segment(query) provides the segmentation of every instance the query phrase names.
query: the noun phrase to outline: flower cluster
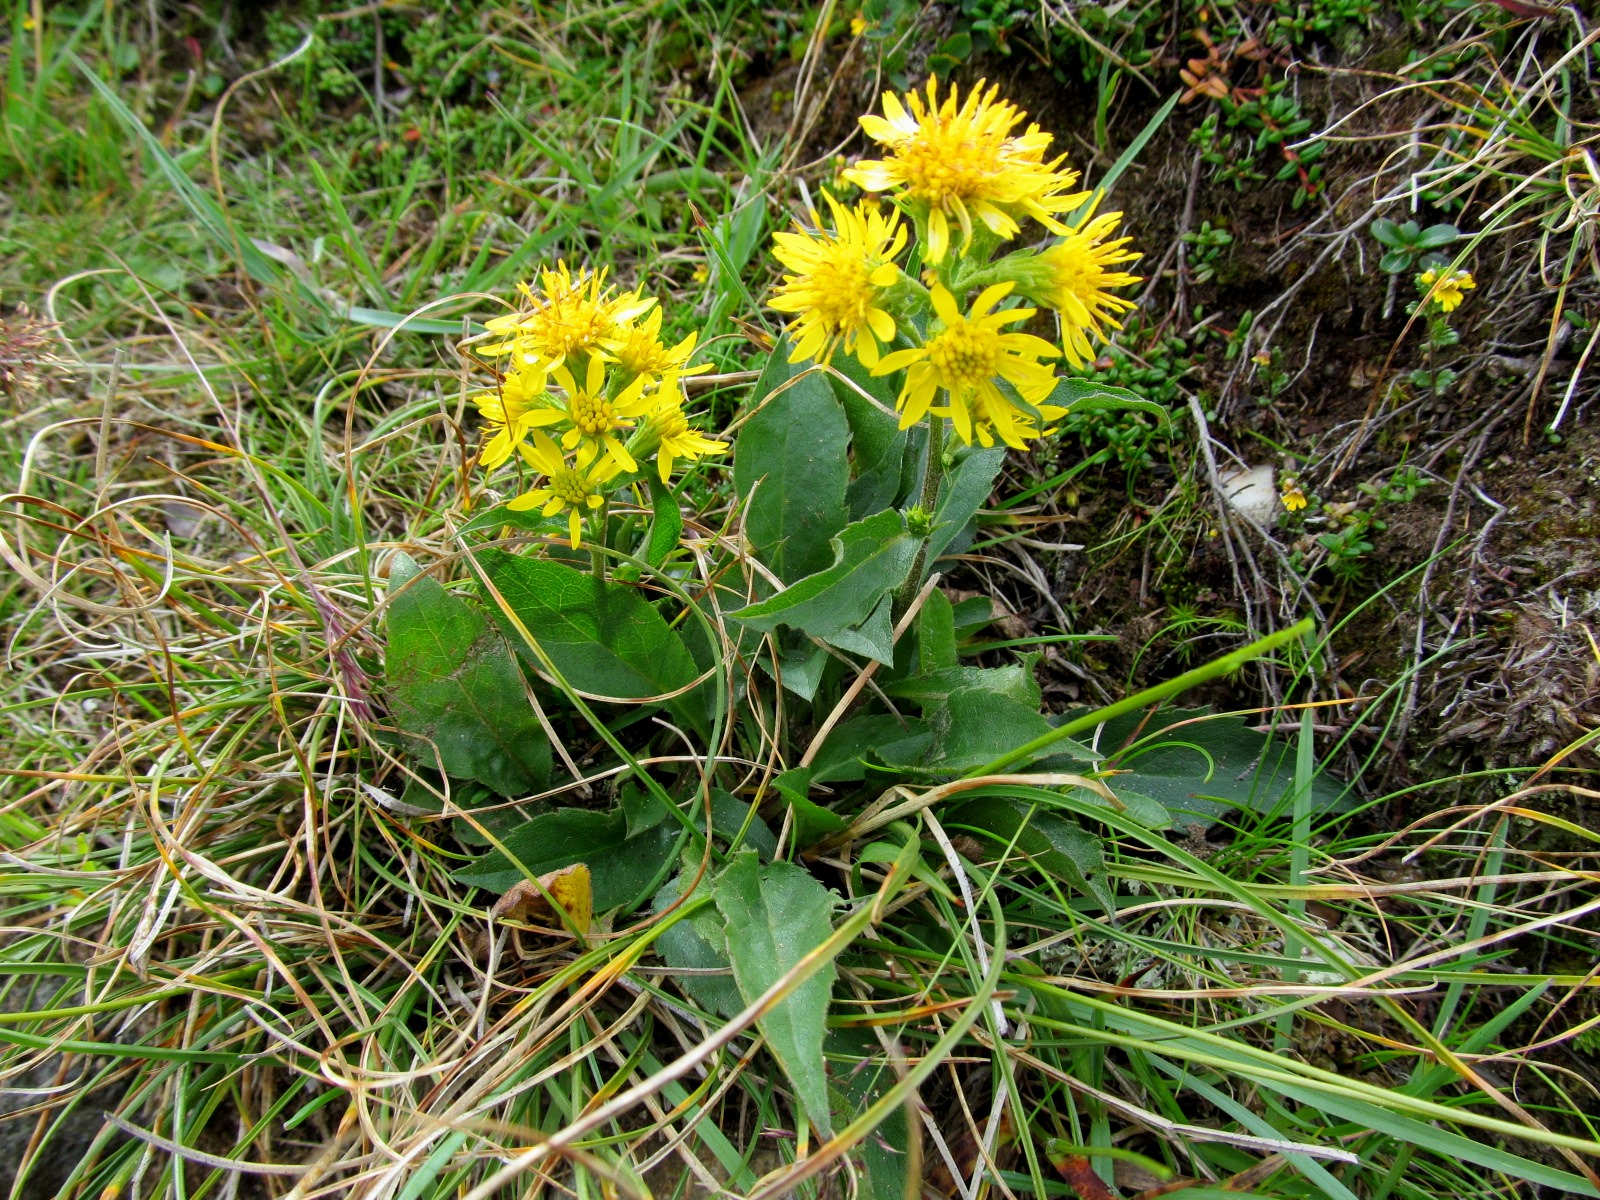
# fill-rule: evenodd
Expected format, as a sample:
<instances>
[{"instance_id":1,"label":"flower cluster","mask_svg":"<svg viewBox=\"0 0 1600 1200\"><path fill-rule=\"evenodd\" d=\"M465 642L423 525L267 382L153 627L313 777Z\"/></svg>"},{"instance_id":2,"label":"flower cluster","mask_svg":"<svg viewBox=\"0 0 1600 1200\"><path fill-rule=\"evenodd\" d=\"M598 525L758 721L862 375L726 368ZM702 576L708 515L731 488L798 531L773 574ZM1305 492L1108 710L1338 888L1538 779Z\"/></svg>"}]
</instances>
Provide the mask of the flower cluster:
<instances>
[{"instance_id":1,"label":"flower cluster","mask_svg":"<svg viewBox=\"0 0 1600 1200\"><path fill-rule=\"evenodd\" d=\"M709 364L689 365L698 337L693 332L671 347L661 341L662 310L654 298L606 285L605 272L570 271L564 262L539 274L538 286L521 285L522 306L517 312L491 319L474 351L499 366L497 383L473 397L485 424L479 463L492 472L517 456L543 480L507 503L514 512L538 508L546 517L567 513L572 544L581 545L583 516L605 508L607 496L643 474L642 460L654 459L660 481L667 483L676 462L724 452L728 445L697 432L684 411L682 379L710 369Z\"/></svg>"},{"instance_id":2,"label":"flower cluster","mask_svg":"<svg viewBox=\"0 0 1600 1200\"><path fill-rule=\"evenodd\" d=\"M791 360L828 361L841 347L875 375L906 372L897 403L903 429L931 415L948 421L962 441L1025 447L1066 411L1046 402L1057 386L1054 358L1082 368L1133 303L1112 291L1140 281L1122 268L1139 257L1117 233L1121 213L1095 214L1098 197L1076 189L1080 176L1048 154L1053 138L1031 123L1019 131L1026 115L981 82L962 99L954 86L941 98L936 80L929 80L925 93L884 94L883 113L859 118L865 133L884 148L884 158L862 160L840 176L869 195L849 208L824 190L830 225L812 210L809 224L775 235L774 255L786 269L770 305L790 317ZM1020 249L997 258L1000 247L1020 234L1029 220L1055 236L1043 249ZM1053 311L1059 323L1059 345L1015 328L1033 319L1041 308ZM905 260L907 218L917 237Z\"/></svg>"}]
</instances>

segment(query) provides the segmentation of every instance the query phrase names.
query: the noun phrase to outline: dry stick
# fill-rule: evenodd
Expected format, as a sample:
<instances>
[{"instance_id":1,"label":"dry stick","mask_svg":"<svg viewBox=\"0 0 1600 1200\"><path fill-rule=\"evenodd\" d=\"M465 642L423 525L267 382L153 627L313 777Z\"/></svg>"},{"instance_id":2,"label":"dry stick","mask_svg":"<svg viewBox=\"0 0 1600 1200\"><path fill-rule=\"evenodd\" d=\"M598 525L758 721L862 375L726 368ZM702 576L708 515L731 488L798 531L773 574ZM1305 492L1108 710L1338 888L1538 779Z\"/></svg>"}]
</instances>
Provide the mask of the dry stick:
<instances>
[{"instance_id":1,"label":"dry stick","mask_svg":"<svg viewBox=\"0 0 1600 1200\"><path fill-rule=\"evenodd\" d=\"M861 670L812 739L799 763L801 769L808 767L820 751L837 722L842 718L882 664L874 658ZM897 644L942 576L936 573L931 575L893 630L892 642Z\"/></svg>"},{"instance_id":2,"label":"dry stick","mask_svg":"<svg viewBox=\"0 0 1600 1200\"><path fill-rule=\"evenodd\" d=\"M1188 312L1188 289L1187 285L1188 267L1188 244L1185 239L1192 227L1203 160L1202 152L1197 150L1192 161L1185 204L1179 224L1175 243L1176 255L1175 295L1172 311L1180 328L1186 323Z\"/></svg>"}]
</instances>

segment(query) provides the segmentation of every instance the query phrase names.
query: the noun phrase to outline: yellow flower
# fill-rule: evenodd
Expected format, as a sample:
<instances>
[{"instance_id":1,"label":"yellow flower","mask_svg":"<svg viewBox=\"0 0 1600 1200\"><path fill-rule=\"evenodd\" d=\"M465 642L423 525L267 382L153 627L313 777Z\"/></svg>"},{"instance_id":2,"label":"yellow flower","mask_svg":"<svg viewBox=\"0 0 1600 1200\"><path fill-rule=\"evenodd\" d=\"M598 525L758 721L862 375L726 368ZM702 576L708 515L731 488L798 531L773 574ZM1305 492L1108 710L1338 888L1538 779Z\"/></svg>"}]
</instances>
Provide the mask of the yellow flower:
<instances>
[{"instance_id":1,"label":"yellow flower","mask_svg":"<svg viewBox=\"0 0 1600 1200\"><path fill-rule=\"evenodd\" d=\"M639 466L617 435L619 430L630 430L635 426L632 419L644 415L651 404L644 394L645 376L638 375L614 398L607 397L605 387L605 366L598 352L589 354L585 381L581 386L565 365L556 366L551 373L565 392L566 417L572 425L563 436L562 445L567 450L582 446L578 459L585 465L603 450L619 470L636 471Z\"/></svg>"},{"instance_id":2,"label":"yellow flower","mask_svg":"<svg viewBox=\"0 0 1600 1200\"><path fill-rule=\"evenodd\" d=\"M548 376L543 366L517 364L508 371L497 388L474 396L474 402L486 423L486 437L480 457L481 466L491 471L505 463L520 446L530 429L557 423L566 415L551 403L546 394Z\"/></svg>"},{"instance_id":3,"label":"yellow flower","mask_svg":"<svg viewBox=\"0 0 1600 1200\"><path fill-rule=\"evenodd\" d=\"M1296 512L1306 508L1308 503L1307 498L1297 481L1287 481L1284 486L1280 495L1280 499L1286 510L1290 512Z\"/></svg>"},{"instance_id":4,"label":"yellow flower","mask_svg":"<svg viewBox=\"0 0 1600 1200\"><path fill-rule=\"evenodd\" d=\"M480 353L492 357L515 353L525 362L540 360L552 365L570 355L599 348L604 341L614 337L618 329L645 313L655 304L654 298L642 296L639 290L617 293L605 285L605 270L596 273L584 268L573 275L562 261L554 270L541 270L538 291L525 283L518 286L528 306L524 311L488 320L485 328L501 338L482 347Z\"/></svg>"},{"instance_id":5,"label":"yellow flower","mask_svg":"<svg viewBox=\"0 0 1600 1200\"><path fill-rule=\"evenodd\" d=\"M863 15L858 14L851 19L850 26L850 33L852 37L860 37L866 30L868 26L868 22Z\"/></svg>"},{"instance_id":6,"label":"yellow flower","mask_svg":"<svg viewBox=\"0 0 1600 1200\"><path fill-rule=\"evenodd\" d=\"M1141 255L1126 248L1129 237L1113 238L1122 213L1106 213L1087 221L1039 254L1037 261L1046 273L1047 285L1041 290L1030 291L1029 298L1055 308L1062 318L1064 357L1078 368L1095 358L1090 339L1106 340L1105 328L1121 329L1116 314L1133 309L1133 301L1111 294L1107 289L1140 283L1140 277L1113 268L1119 264L1136 260Z\"/></svg>"},{"instance_id":7,"label":"yellow flower","mask_svg":"<svg viewBox=\"0 0 1600 1200\"><path fill-rule=\"evenodd\" d=\"M1431 268L1418 277L1418 284L1429 290L1429 297L1437 302L1441 311L1447 313L1454 311L1462 302L1464 291L1473 289L1477 286L1471 274L1463 270L1447 272Z\"/></svg>"},{"instance_id":8,"label":"yellow flower","mask_svg":"<svg viewBox=\"0 0 1600 1200\"><path fill-rule=\"evenodd\" d=\"M692 332L670 349L659 340L663 312L658 306L647 315L643 322L622 327L603 343L605 350L625 374L644 378L646 387L658 378L692 376L712 369L709 363L688 367L684 365L692 354L697 341L697 334Z\"/></svg>"},{"instance_id":9,"label":"yellow flower","mask_svg":"<svg viewBox=\"0 0 1600 1200\"><path fill-rule=\"evenodd\" d=\"M1011 135L1026 113L997 98L999 90L980 81L958 108L958 91L954 86L941 103L935 79L927 82L927 104L916 91L905 95L906 106L892 93L883 94L884 117L869 115L859 118L865 133L889 149L889 158L862 161L844 175L868 192L897 191L927 220L927 255L929 262L942 263L949 250L952 220L960 226L963 250L972 242L974 215L999 237L1007 240L1019 233L1018 216L1031 216L1056 233L1068 233L1055 214L1073 211L1089 197L1087 193L1065 194L1078 180L1077 172L1057 170L1065 157L1043 161L1053 138L1031 123L1021 135Z\"/></svg>"},{"instance_id":10,"label":"yellow flower","mask_svg":"<svg viewBox=\"0 0 1600 1200\"><path fill-rule=\"evenodd\" d=\"M657 439L655 454L660 478L664 484L668 482L676 459L682 458L692 462L705 455L724 453L729 443L707 437L689 425L688 419L681 409L680 394L674 389L659 396L649 416L649 434Z\"/></svg>"},{"instance_id":11,"label":"yellow flower","mask_svg":"<svg viewBox=\"0 0 1600 1200\"><path fill-rule=\"evenodd\" d=\"M532 467L546 477L546 482L510 500L506 506L516 512L542 507L542 516L551 517L568 510L570 540L574 549L581 547L581 516L588 511L600 508L605 503L603 485L619 473L615 461L609 457L597 457L586 465L569 466L561 450L551 438L541 430L533 430L532 445L519 446L521 457Z\"/></svg>"},{"instance_id":12,"label":"yellow flower","mask_svg":"<svg viewBox=\"0 0 1600 1200\"><path fill-rule=\"evenodd\" d=\"M894 319L880 304L883 292L899 279L899 270L893 261L906 244L907 233L895 211L884 217L875 201L864 200L848 210L826 191L822 193L833 215L835 233L824 232L815 210L810 214L819 231L782 232L774 234L774 257L796 274L785 274L770 307L796 316L787 325L796 341L790 362L811 358L826 362L840 343L870 369L880 361L880 343L891 344L897 331Z\"/></svg>"},{"instance_id":13,"label":"yellow flower","mask_svg":"<svg viewBox=\"0 0 1600 1200\"><path fill-rule=\"evenodd\" d=\"M904 368L908 373L896 406L901 412L900 428L907 428L928 413L941 389L948 395L948 405L933 411L949 418L962 440L971 445L975 428L991 428L1008 445L1023 450L1026 428L1034 423L1034 413L1019 407L999 389L999 380L1010 384L1025 403L1036 408L1055 389L1054 371L1037 359L1058 357L1059 352L1051 343L1030 334L1003 331L1005 326L1031 318L1037 310L1025 307L992 312L993 307L1013 289L1007 281L986 288L973 303L969 316L962 315L951 292L936 283L930 295L940 324L922 347L894 352L883 358L872 374L883 375Z\"/></svg>"}]
</instances>

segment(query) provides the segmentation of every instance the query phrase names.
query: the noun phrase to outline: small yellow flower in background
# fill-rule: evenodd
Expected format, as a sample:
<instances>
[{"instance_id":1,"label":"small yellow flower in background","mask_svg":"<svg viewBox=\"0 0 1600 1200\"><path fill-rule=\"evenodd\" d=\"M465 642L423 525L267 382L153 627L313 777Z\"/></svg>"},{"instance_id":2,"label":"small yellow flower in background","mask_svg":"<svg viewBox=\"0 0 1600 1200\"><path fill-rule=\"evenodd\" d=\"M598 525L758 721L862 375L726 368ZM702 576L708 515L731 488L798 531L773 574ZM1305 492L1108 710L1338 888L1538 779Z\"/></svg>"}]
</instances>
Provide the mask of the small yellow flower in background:
<instances>
[{"instance_id":1,"label":"small yellow flower in background","mask_svg":"<svg viewBox=\"0 0 1600 1200\"><path fill-rule=\"evenodd\" d=\"M550 403L546 395L548 373L542 365L515 364L503 378L498 388L474 396L474 402L486 424L486 436L479 462L490 472L505 463L520 446L530 429L557 423L565 418L565 413Z\"/></svg>"},{"instance_id":2,"label":"small yellow flower in background","mask_svg":"<svg viewBox=\"0 0 1600 1200\"><path fill-rule=\"evenodd\" d=\"M876 201L864 200L849 209L823 191L834 220L834 233L825 232L815 211L811 215L819 231L780 232L774 235L774 256L795 274L785 275L770 306L778 311L796 314L788 325L795 342L790 362L811 358L826 362L840 343L870 369L880 361L880 342L888 346L896 335L895 320L879 303L883 292L899 279L899 268L892 262L906 244L907 234L897 212L881 213Z\"/></svg>"},{"instance_id":3,"label":"small yellow flower in background","mask_svg":"<svg viewBox=\"0 0 1600 1200\"><path fill-rule=\"evenodd\" d=\"M585 465L581 460L576 467L568 464L561 450L551 438L541 430L533 430L531 443L518 446L521 457L535 470L546 477L546 483L514 498L506 504L509 509L519 512L541 507L543 517L555 516L564 510L568 512L570 541L574 549L581 548L581 516L587 512L601 507L604 503L603 486L619 473L615 460L608 456L597 456Z\"/></svg>"},{"instance_id":4,"label":"small yellow flower in background","mask_svg":"<svg viewBox=\"0 0 1600 1200\"><path fill-rule=\"evenodd\" d=\"M562 438L562 446L569 451L582 445L579 457L584 464L603 451L619 470L637 471L638 465L617 434L634 427L634 419L649 411L650 401L644 394L645 376L638 375L614 398L607 398L605 387L605 365L598 352L589 355L585 381L581 386L565 365L556 366L551 373L566 393L566 417L572 424Z\"/></svg>"},{"instance_id":5,"label":"small yellow flower in background","mask_svg":"<svg viewBox=\"0 0 1600 1200\"><path fill-rule=\"evenodd\" d=\"M1133 302L1106 290L1140 283L1142 278L1114 268L1142 256L1127 248L1130 237L1115 237L1121 212L1096 215L1043 251L1037 259L1047 273L1048 284L1044 290L1031 292L1029 298L1054 308L1061 316L1065 357L1075 368L1084 366L1096 357L1090 340L1107 341L1106 328L1122 329L1116 315L1133 309Z\"/></svg>"},{"instance_id":6,"label":"small yellow flower in background","mask_svg":"<svg viewBox=\"0 0 1600 1200\"><path fill-rule=\"evenodd\" d=\"M1015 286L1009 282L988 286L974 302L969 315L963 316L951 292L936 283L930 295L941 327L920 347L887 354L872 371L878 376L904 368L908 374L897 402L902 429L912 426L931 410L940 390L946 392L949 402L936 413L948 417L960 438L971 445L975 427L989 428L1011 447L1025 449L1024 431L1034 423L1033 414L1014 405L996 385L1002 379L1011 384L1026 403L1037 406L1055 389L1054 371L1037 359L1058 357L1059 351L1049 342L1030 334L1003 331L1006 325L1030 319L1037 310L1025 308L991 311Z\"/></svg>"},{"instance_id":7,"label":"small yellow flower in background","mask_svg":"<svg viewBox=\"0 0 1600 1200\"><path fill-rule=\"evenodd\" d=\"M860 37L866 30L868 26L868 22L863 15L858 14L852 18L850 25L850 33L852 37Z\"/></svg>"},{"instance_id":8,"label":"small yellow flower in background","mask_svg":"<svg viewBox=\"0 0 1600 1200\"><path fill-rule=\"evenodd\" d=\"M492 357L515 353L526 363L541 359L552 366L566 356L600 348L603 342L615 336L618 329L648 312L656 301L637 290L618 293L605 285L605 269L597 273L584 268L573 275L563 261L555 269L541 271L538 291L524 283L518 287L529 306L526 311L494 318L485 323L489 332L502 338L482 347L480 353Z\"/></svg>"},{"instance_id":9,"label":"small yellow flower in background","mask_svg":"<svg viewBox=\"0 0 1600 1200\"><path fill-rule=\"evenodd\" d=\"M1030 124L1020 136L1010 132L1027 114L997 97L999 88L979 82L958 107L958 90L953 86L941 103L935 78L927 82L927 103L917 91L907 93L904 104L892 93L883 94L883 116L865 115L858 120L867 135L889 149L888 159L861 161L844 175L868 192L895 191L927 215L927 261L941 263L950 249L952 221L960 228L962 250L971 244L975 217L1001 238L1009 239L1019 233L1018 217L1031 216L1056 233L1069 233L1056 215L1072 211L1089 198L1088 193L1067 193L1078 181L1078 172L1058 170L1065 156L1048 163L1043 158L1054 138Z\"/></svg>"},{"instance_id":10,"label":"small yellow flower in background","mask_svg":"<svg viewBox=\"0 0 1600 1200\"><path fill-rule=\"evenodd\" d=\"M691 426L681 407L680 395L674 388L669 394L665 388L648 416L648 433L657 439L655 454L660 479L664 484L668 482L676 460L680 458L693 462L706 455L724 453L729 443L707 437Z\"/></svg>"},{"instance_id":11,"label":"small yellow flower in background","mask_svg":"<svg viewBox=\"0 0 1600 1200\"><path fill-rule=\"evenodd\" d=\"M1261 350L1251 356L1251 362L1260 367L1268 367L1272 365L1273 359L1272 354L1266 350Z\"/></svg>"},{"instance_id":12,"label":"small yellow flower in background","mask_svg":"<svg viewBox=\"0 0 1600 1200\"><path fill-rule=\"evenodd\" d=\"M691 277L694 282L700 284L704 284L709 280L710 274L708 265L703 262L696 264L692 270Z\"/></svg>"},{"instance_id":13,"label":"small yellow flower in background","mask_svg":"<svg viewBox=\"0 0 1600 1200\"><path fill-rule=\"evenodd\" d=\"M1437 302L1441 311L1447 313L1454 311L1462 302L1464 291L1473 289L1477 286L1471 274L1463 270L1445 272L1431 268L1420 275L1417 281L1419 286L1428 290L1430 298Z\"/></svg>"},{"instance_id":14,"label":"small yellow flower in background","mask_svg":"<svg viewBox=\"0 0 1600 1200\"><path fill-rule=\"evenodd\" d=\"M1280 495L1281 502L1286 510L1292 513L1305 509L1308 504L1307 497L1296 480L1286 480Z\"/></svg>"}]
</instances>

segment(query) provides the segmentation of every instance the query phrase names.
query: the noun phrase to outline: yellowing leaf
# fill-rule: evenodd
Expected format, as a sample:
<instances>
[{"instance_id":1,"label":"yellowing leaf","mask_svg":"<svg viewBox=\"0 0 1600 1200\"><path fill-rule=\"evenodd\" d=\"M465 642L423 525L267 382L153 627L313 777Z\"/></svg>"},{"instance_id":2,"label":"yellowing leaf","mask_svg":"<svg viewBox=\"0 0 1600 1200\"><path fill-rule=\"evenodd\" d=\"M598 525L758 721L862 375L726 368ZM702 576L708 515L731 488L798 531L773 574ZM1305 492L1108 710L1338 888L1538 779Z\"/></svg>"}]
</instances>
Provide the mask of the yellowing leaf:
<instances>
[{"instance_id":1,"label":"yellowing leaf","mask_svg":"<svg viewBox=\"0 0 1600 1200\"><path fill-rule=\"evenodd\" d=\"M538 876L537 883L524 879L517 883L499 899L490 913L495 921L509 920L575 930L581 936L587 936L593 917L593 895L591 874L588 866L581 862ZM555 911L552 902L564 911L565 920Z\"/></svg>"}]
</instances>

